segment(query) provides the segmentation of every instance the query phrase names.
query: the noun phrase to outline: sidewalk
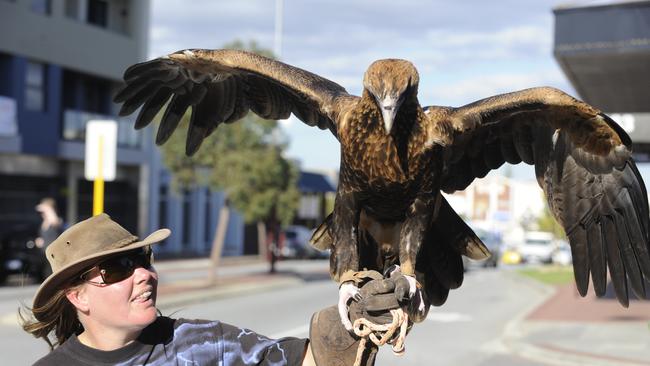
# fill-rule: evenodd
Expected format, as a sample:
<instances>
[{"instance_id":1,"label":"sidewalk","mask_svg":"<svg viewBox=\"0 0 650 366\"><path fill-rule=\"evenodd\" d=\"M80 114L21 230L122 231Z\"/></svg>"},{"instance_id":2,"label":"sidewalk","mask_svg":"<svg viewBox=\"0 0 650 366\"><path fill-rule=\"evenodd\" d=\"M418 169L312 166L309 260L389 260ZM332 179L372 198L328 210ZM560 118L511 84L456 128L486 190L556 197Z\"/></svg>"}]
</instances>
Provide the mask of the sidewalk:
<instances>
[{"instance_id":1,"label":"sidewalk","mask_svg":"<svg viewBox=\"0 0 650 366\"><path fill-rule=\"evenodd\" d=\"M158 287L158 298L157 305L162 309L182 306L190 303L205 302L221 298L270 291L279 288L294 286L303 281L305 276L322 274L326 275L326 265L315 274L308 270L305 274L294 271L284 263L276 266L281 268L274 275L269 275L269 263L257 257L237 257L233 258L223 258L220 263L213 284L208 277L210 263L210 259L194 259L159 261L155 263L156 270L159 272L161 280ZM186 273L198 272L203 276L170 281L171 274Z\"/></svg>"},{"instance_id":2,"label":"sidewalk","mask_svg":"<svg viewBox=\"0 0 650 366\"><path fill-rule=\"evenodd\" d=\"M623 308L616 299L598 299L591 291L586 298L580 297L573 282L556 288L550 287L551 293L548 299L509 329L508 333L511 348L522 357L553 365L628 366L650 366L650 301L630 300L630 305L628 309Z\"/></svg>"},{"instance_id":3,"label":"sidewalk","mask_svg":"<svg viewBox=\"0 0 650 366\"><path fill-rule=\"evenodd\" d=\"M625 309L614 299L598 299L591 292L586 299L579 296L573 283L559 287L548 286L521 276L521 280L547 294L547 299L519 319L514 319L506 327L504 338L511 351L524 358L550 365L572 366L576 365L595 366L650 366L650 301L631 300L629 309ZM220 268L230 268L223 273L217 272L216 283L210 285L205 277L210 264L208 259L161 261L155 264L162 278L159 288L159 304L161 308L182 306L186 304L207 301L219 298L275 289L295 285L305 280L305 276L328 279L327 263L305 264L311 266L297 269L286 263L279 264L280 271L272 276L268 275L268 263L254 258L222 261ZM165 282L166 277L186 272L203 272L203 277ZM296 262L295 267L304 265Z\"/></svg>"}]
</instances>

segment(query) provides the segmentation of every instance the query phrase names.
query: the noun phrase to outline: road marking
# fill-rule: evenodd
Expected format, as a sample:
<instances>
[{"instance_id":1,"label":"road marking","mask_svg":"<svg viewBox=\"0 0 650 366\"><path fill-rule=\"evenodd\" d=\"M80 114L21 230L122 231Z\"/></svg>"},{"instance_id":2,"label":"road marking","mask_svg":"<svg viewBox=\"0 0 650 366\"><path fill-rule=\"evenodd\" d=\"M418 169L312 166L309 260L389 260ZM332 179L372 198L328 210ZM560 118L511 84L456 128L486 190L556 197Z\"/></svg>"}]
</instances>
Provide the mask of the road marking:
<instances>
[{"instance_id":1,"label":"road marking","mask_svg":"<svg viewBox=\"0 0 650 366\"><path fill-rule=\"evenodd\" d=\"M427 321L428 320L445 323L458 322L467 322L472 320L471 316L464 314L453 312L430 312L427 317Z\"/></svg>"},{"instance_id":2,"label":"road marking","mask_svg":"<svg viewBox=\"0 0 650 366\"><path fill-rule=\"evenodd\" d=\"M300 337L308 335L309 329L309 325L305 324L291 329L275 333L270 335L269 337L273 339L281 338L286 337Z\"/></svg>"}]
</instances>

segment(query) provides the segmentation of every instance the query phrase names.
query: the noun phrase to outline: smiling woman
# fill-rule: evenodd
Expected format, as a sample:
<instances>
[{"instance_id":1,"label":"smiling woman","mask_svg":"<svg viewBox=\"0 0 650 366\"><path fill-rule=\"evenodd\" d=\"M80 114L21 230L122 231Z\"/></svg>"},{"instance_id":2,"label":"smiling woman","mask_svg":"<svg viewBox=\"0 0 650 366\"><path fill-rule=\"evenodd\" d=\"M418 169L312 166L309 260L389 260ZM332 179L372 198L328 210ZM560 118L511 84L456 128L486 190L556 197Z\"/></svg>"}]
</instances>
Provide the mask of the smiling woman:
<instances>
[{"instance_id":1,"label":"smiling woman","mask_svg":"<svg viewBox=\"0 0 650 366\"><path fill-rule=\"evenodd\" d=\"M161 316L156 307L158 275L153 266L151 246L167 238L171 232L167 229L161 229L140 240L103 213L72 226L58 237L45 251L53 272L38 289L31 309L25 309L29 316L20 313L24 330L48 343L53 351L37 361L36 365L86 365L109 364L165 365L189 362L194 365L332 365L342 359L346 361L354 360L358 349L362 351L359 365L373 365L377 346L360 346L359 339L351 336L339 323L336 307L332 306L316 313L311 323L312 340L292 338L270 339L252 331L216 321L177 319ZM399 306L395 293L399 276L383 280L380 276L361 288L369 302L381 317ZM345 351L332 353L332 334L336 334L334 347L347 347ZM357 315L364 313L366 304L351 306ZM374 295L382 296L383 302L372 302Z\"/></svg>"}]
</instances>

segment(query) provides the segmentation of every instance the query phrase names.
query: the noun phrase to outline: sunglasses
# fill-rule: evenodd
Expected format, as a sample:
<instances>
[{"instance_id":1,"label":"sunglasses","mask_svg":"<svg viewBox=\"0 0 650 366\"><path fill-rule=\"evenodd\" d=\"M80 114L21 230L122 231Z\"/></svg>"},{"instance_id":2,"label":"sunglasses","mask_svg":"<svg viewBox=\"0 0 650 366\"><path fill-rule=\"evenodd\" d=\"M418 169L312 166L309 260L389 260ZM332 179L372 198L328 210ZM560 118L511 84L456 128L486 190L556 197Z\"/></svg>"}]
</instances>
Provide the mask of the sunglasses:
<instances>
[{"instance_id":1,"label":"sunglasses","mask_svg":"<svg viewBox=\"0 0 650 366\"><path fill-rule=\"evenodd\" d=\"M144 247L129 251L117 256L109 258L97 264L81 274L79 278L85 282L97 285L107 285L119 282L128 278L134 273L135 269L141 267L149 270L152 266L152 253L149 247ZM88 275L97 267L103 282L88 281Z\"/></svg>"}]
</instances>

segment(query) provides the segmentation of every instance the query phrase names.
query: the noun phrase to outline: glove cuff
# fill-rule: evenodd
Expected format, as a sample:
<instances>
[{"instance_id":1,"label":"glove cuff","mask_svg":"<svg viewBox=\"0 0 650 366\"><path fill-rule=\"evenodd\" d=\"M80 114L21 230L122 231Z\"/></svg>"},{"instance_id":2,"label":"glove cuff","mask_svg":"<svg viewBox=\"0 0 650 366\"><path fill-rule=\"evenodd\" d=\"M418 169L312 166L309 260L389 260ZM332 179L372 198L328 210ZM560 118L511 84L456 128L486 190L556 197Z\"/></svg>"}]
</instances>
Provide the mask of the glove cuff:
<instances>
[{"instance_id":1,"label":"glove cuff","mask_svg":"<svg viewBox=\"0 0 650 366\"><path fill-rule=\"evenodd\" d=\"M348 332L342 324L336 306L331 306L316 313L312 316L310 327L310 342L313 356L317 366L342 366L353 365L355 361L360 341L360 338ZM360 365L374 365L377 349L371 342L369 348L365 350Z\"/></svg>"}]
</instances>

